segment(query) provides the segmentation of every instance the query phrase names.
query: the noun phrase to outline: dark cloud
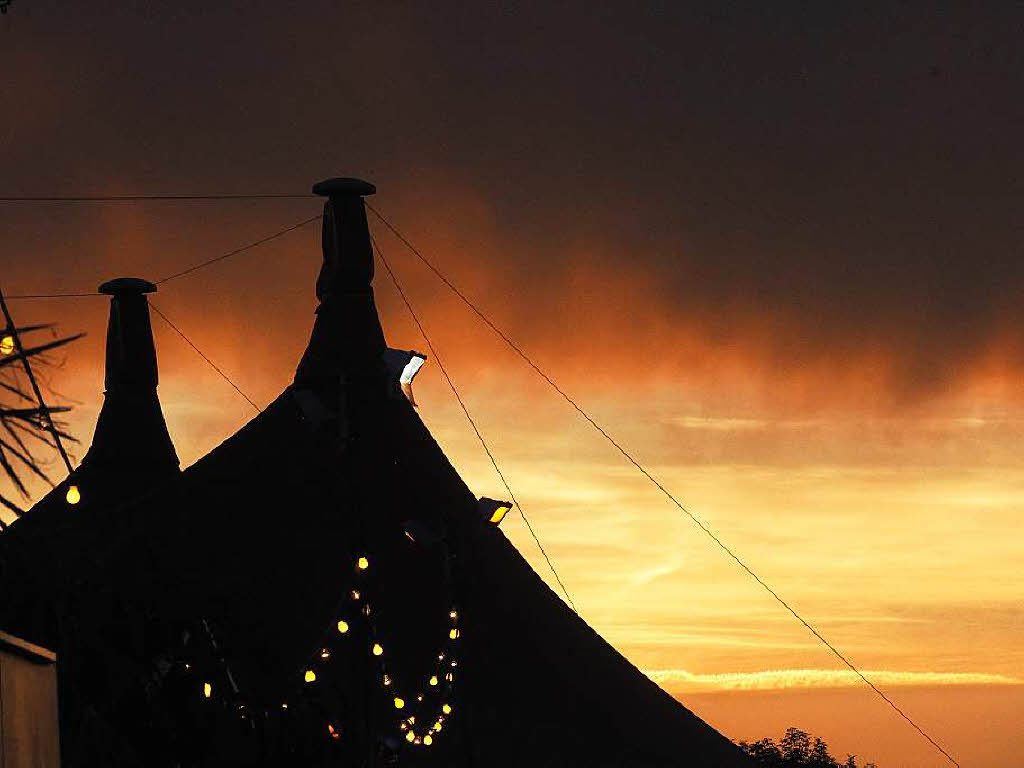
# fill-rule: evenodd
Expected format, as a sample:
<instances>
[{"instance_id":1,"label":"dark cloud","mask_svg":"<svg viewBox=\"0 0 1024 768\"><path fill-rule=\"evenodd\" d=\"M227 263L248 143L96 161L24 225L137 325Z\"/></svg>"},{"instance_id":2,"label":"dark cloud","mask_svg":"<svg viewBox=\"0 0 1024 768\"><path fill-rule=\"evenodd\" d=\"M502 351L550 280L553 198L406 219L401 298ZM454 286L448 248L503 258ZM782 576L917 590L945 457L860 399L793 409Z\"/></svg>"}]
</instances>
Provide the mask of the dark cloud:
<instances>
[{"instance_id":1,"label":"dark cloud","mask_svg":"<svg viewBox=\"0 0 1024 768\"><path fill-rule=\"evenodd\" d=\"M471 283L505 286L519 335L538 344L551 337L551 317L567 324L612 302L622 332L599 341L625 346L631 333L649 331L652 302L667 327L686 326L714 345L740 345L779 368L883 357L887 384L901 398L939 392L993 354L1021 364L1024 276L1021 247L1024 105L1018 90L1024 70L1024 11L1014 2L945 11L932 4L897 4L873 10L793 3L584 4L306 3L294 9L275 2L67 4L22 0L3 18L0 97L8 128L0 131L4 193L304 190L317 177L339 172L360 173L380 184L382 206L427 244L458 242L440 254ZM72 281L109 213L0 208L0 222L15 234L0 250L12 284L39 288L38 279ZM216 233L224 208L172 214L180 225L173 255L153 233L137 243L140 264L180 262L220 245ZM270 218L266 209L234 212L240 231L253 231ZM565 301L582 275L599 276L605 287ZM617 300L618 277L652 290ZM274 223L306 210L301 204L273 210ZM24 258L45 252L46 267Z\"/></svg>"}]
</instances>

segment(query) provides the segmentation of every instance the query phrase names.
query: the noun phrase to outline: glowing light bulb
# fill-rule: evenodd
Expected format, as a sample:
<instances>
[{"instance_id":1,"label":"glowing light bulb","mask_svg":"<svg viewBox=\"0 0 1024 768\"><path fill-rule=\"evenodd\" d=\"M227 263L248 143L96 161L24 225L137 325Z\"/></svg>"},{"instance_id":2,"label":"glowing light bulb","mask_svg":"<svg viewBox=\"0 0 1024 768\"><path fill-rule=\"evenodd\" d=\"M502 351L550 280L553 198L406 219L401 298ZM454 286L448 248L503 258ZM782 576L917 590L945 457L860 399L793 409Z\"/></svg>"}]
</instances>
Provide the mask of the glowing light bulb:
<instances>
[{"instance_id":1,"label":"glowing light bulb","mask_svg":"<svg viewBox=\"0 0 1024 768\"><path fill-rule=\"evenodd\" d=\"M424 695L422 694L418 694L416 697L417 702L422 702L424 698Z\"/></svg>"},{"instance_id":2,"label":"glowing light bulb","mask_svg":"<svg viewBox=\"0 0 1024 768\"><path fill-rule=\"evenodd\" d=\"M0 355L7 356L13 352L15 347L14 338L10 335L5 335L0 341Z\"/></svg>"},{"instance_id":3,"label":"glowing light bulb","mask_svg":"<svg viewBox=\"0 0 1024 768\"><path fill-rule=\"evenodd\" d=\"M288 705L285 701L281 706L282 709L286 710L288 709Z\"/></svg>"},{"instance_id":4,"label":"glowing light bulb","mask_svg":"<svg viewBox=\"0 0 1024 768\"><path fill-rule=\"evenodd\" d=\"M369 561L366 556L360 556L357 562L357 566L359 570L366 570L369 566Z\"/></svg>"},{"instance_id":5,"label":"glowing light bulb","mask_svg":"<svg viewBox=\"0 0 1024 768\"><path fill-rule=\"evenodd\" d=\"M415 731L409 730L406 734L406 740L410 743L414 742L416 738Z\"/></svg>"},{"instance_id":6,"label":"glowing light bulb","mask_svg":"<svg viewBox=\"0 0 1024 768\"><path fill-rule=\"evenodd\" d=\"M388 674L384 674L383 677L383 684L386 686L390 686L392 682L392 680Z\"/></svg>"},{"instance_id":7,"label":"glowing light bulb","mask_svg":"<svg viewBox=\"0 0 1024 768\"><path fill-rule=\"evenodd\" d=\"M73 505L78 504L81 499L81 494L77 485L70 485L66 494L66 500L68 504Z\"/></svg>"},{"instance_id":8,"label":"glowing light bulb","mask_svg":"<svg viewBox=\"0 0 1024 768\"><path fill-rule=\"evenodd\" d=\"M405 730L407 730L409 726L407 722L404 721L400 723L400 729L404 731Z\"/></svg>"},{"instance_id":9,"label":"glowing light bulb","mask_svg":"<svg viewBox=\"0 0 1024 768\"><path fill-rule=\"evenodd\" d=\"M307 683L313 683L316 679L316 673L311 669L307 669L304 675L304 681Z\"/></svg>"},{"instance_id":10,"label":"glowing light bulb","mask_svg":"<svg viewBox=\"0 0 1024 768\"><path fill-rule=\"evenodd\" d=\"M212 694L212 685L209 683L204 683L203 694L205 698L211 698Z\"/></svg>"},{"instance_id":11,"label":"glowing light bulb","mask_svg":"<svg viewBox=\"0 0 1024 768\"><path fill-rule=\"evenodd\" d=\"M329 659L330 655L330 651L326 648L322 648L320 653L320 657L323 659Z\"/></svg>"},{"instance_id":12,"label":"glowing light bulb","mask_svg":"<svg viewBox=\"0 0 1024 768\"><path fill-rule=\"evenodd\" d=\"M339 734L333 726L334 725L328 724L328 730L330 734L333 738L339 738Z\"/></svg>"},{"instance_id":13,"label":"glowing light bulb","mask_svg":"<svg viewBox=\"0 0 1024 768\"><path fill-rule=\"evenodd\" d=\"M422 744L421 739L420 737L416 737L414 741L415 744Z\"/></svg>"},{"instance_id":14,"label":"glowing light bulb","mask_svg":"<svg viewBox=\"0 0 1024 768\"><path fill-rule=\"evenodd\" d=\"M407 718L407 722L411 725L415 724L416 719L415 716L409 716L411 717Z\"/></svg>"},{"instance_id":15,"label":"glowing light bulb","mask_svg":"<svg viewBox=\"0 0 1024 768\"><path fill-rule=\"evenodd\" d=\"M446 681L449 682L453 682L454 680L454 674L450 672L448 672L445 676Z\"/></svg>"},{"instance_id":16,"label":"glowing light bulb","mask_svg":"<svg viewBox=\"0 0 1024 768\"><path fill-rule=\"evenodd\" d=\"M447 715L452 713L452 709L451 705L450 705L446 703L442 705L442 712Z\"/></svg>"},{"instance_id":17,"label":"glowing light bulb","mask_svg":"<svg viewBox=\"0 0 1024 768\"><path fill-rule=\"evenodd\" d=\"M449 636L452 640L459 638L460 633L459 629L453 627L450 631Z\"/></svg>"},{"instance_id":18,"label":"glowing light bulb","mask_svg":"<svg viewBox=\"0 0 1024 768\"><path fill-rule=\"evenodd\" d=\"M442 729L442 725L440 722L436 722L433 727L434 732L440 732Z\"/></svg>"},{"instance_id":19,"label":"glowing light bulb","mask_svg":"<svg viewBox=\"0 0 1024 768\"><path fill-rule=\"evenodd\" d=\"M438 679L436 675L432 675L429 680L429 685L434 686L438 685Z\"/></svg>"},{"instance_id":20,"label":"glowing light bulb","mask_svg":"<svg viewBox=\"0 0 1024 768\"><path fill-rule=\"evenodd\" d=\"M384 651L383 647L378 643L374 643L372 647L372 654L375 656L381 656Z\"/></svg>"},{"instance_id":21,"label":"glowing light bulb","mask_svg":"<svg viewBox=\"0 0 1024 768\"><path fill-rule=\"evenodd\" d=\"M351 592L351 596L353 600L359 600L360 598L360 592L357 590L352 590Z\"/></svg>"},{"instance_id":22,"label":"glowing light bulb","mask_svg":"<svg viewBox=\"0 0 1024 768\"><path fill-rule=\"evenodd\" d=\"M349 625L345 620L340 620L337 625L338 632L345 635L349 630Z\"/></svg>"},{"instance_id":23,"label":"glowing light bulb","mask_svg":"<svg viewBox=\"0 0 1024 768\"><path fill-rule=\"evenodd\" d=\"M394 697L394 705L396 709L404 709L405 703L403 699L399 697Z\"/></svg>"},{"instance_id":24,"label":"glowing light bulb","mask_svg":"<svg viewBox=\"0 0 1024 768\"><path fill-rule=\"evenodd\" d=\"M433 741L432 737L428 734L423 737L423 744L429 746L431 745Z\"/></svg>"},{"instance_id":25,"label":"glowing light bulb","mask_svg":"<svg viewBox=\"0 0 1024 768\"><path fill-rule=\"evenodd\" d=\"M449 614L449 615L452 620L457 620L458 618L458 612L455 610L451 610Z\"/></svg>"}]
</instances>

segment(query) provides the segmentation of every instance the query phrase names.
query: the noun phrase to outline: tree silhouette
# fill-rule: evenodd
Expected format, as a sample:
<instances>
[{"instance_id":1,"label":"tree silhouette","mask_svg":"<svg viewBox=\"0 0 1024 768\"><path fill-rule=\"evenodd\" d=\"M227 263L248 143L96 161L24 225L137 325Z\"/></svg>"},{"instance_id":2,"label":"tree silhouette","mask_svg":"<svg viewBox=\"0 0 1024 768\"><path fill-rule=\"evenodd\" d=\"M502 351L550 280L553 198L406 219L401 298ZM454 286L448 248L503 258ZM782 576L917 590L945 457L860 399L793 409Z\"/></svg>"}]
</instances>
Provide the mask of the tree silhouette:
<instances>
[{"instance_id":1,"label":"tree silhouette","mask_svg":"<svg viewBox=\"0 0 1024 768\"><path fill-rule=\"evenodd\" d=\"M794 727L790 727L778 742L770 738L762 739L752 743L744 741L737 742L740 748L767 768L858 768L855 755L849 755L843 763L828 753L827 744L822 740ZM878 768L874 763L867 763L861 768Z\"/></svg>"},{"instance_id":2,"label":"tree silhouette","mask_svg":"<svg viewBox=\"0 0 1024 768\"><path fill-rule=\"evenodd\" d=\"M48 381L44 371L57 365L50 352L80 338L84 333L59 339L50 324L16 327L8 318L0 331L0 469L22 499L29 500L29 494L23 475L35 476L53 487L54 483L45 469L47 462L39 452L62 451L56 439L71 442L77 442L66 430L66 424L53 419L53 414L70 411L68 406L51 406L41 402L37 394L39 382L49 391ZM25 511L0 490L0 506L19 516ZM31 334L46 330L51 331L52 340L31 345L25 338ZM6 527L0 519L0 529Z\"/></svg>"}]
</instances>

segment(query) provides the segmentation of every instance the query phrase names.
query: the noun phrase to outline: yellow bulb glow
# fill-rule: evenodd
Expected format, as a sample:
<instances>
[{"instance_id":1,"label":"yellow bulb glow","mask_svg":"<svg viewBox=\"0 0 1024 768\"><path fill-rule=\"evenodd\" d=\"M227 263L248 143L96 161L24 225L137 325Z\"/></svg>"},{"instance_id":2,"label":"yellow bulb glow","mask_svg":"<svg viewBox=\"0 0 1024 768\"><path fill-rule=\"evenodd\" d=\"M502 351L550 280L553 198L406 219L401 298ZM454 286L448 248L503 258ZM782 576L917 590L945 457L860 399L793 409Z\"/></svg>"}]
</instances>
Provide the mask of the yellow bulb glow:
<instances>
[{"instance_id":1,"label":"yellow bulb glow","mask_svg":"<svg viewBox=\"0 0 1024 768\"><path fill-rule=\"evenodd\" d=\"M440 732L442 729L442 723L438 722L434 724L433 729L436 732Z\"/></svg>"},{"instance_id":2,"label":"yellow bulb glow","mask_svg":"<svg viewBox=\"0 0 1024 768\"><path fill-rule=\"evenodd\" d=\"M362 570L366 570L369 566L369 561L367 557L363 556L358 559L357 564L358 569Z\"/></svg>"},{"instance_id":3,"label":"yellow bulb glow","mask_svg":"<svg viewBox=\"0 0 1024 768\"><path fill-rule=\"evenodd\" d=\"M212 694L212 685L209 683L204 683L203 693L205 698L210 698Z\"/></svg>"},{"instance_id":4,"label":"yellow bulb glow","mask_svg":"<svg viewBox=\"0 0 1024 768\"><path fill-rule=\"evenodd\" d=\"M0 353L4 356L8 356L14 351L15 345L13 336L7 335L0 339Z\"/></svg>"},{"instance_id":5,"label":"yellow bulb glow","mask_svg":"<svg viewBox=\"0 0 1024 768\"><path fill-rule=\"evenodd\" d=\"M70 485L66 494L66 500L69 505L74 505L80 502L81 498L81 494L77 485Z\"/></svg>"},{"instance_id":6,"label":"yellow bulb glow","mask_svg":"<svg viewBox=\"0 0 1024 768\"><path fill-rule=\"evenodd\" d=\"M384 651L383 647L378 643L374 643L372 647L372 654L375 656L381 656Z\"/></svg>"},{"instance_id":7,"label":"yellow bulb glow","mask_svg":"<svg viewBox=\"0 0 1024 768\"><path fill-rule=\"evenodd\" d=\"M404 731L408 729L408 723L404 721L400 723L400 729Z\"/></svg>"},{"instance_id":8,"label":"yellow bulb glow","mask_svg":"<svg viewBox=\"0 0 1024 768\"><path fill-rule=\"evenodd\" d=\"M507 506L501 506L496 509L488 521L496 525L500 524L503 519L510 510L511 508Z\"/></svg>"},{"instance_id":9,"label":"yellow bulb glow","mask_svg":"<svg viewBox=\"0 0 1024 768\"><path fill-rule=\"evenodd\" d=\"M431 736L428 734L423 737L423 744L429 746L431 745L433 740Z\"/></svg>"},{"instance_id":10,"label":"yellow bulb glow","mask_svg":"<svg viewBox=\"0 0 1024 768\"><path fill-rule=\"evenodd\" d=\"M359 600L360 598L360 592L357 590L352 590L351 592L351 596L353 600Z\"/></svg>"},{"instance_id":11,"label":"yellow bulb glow","mask_svg":"<svg viewBox=\"0 0 1024 768\"><path fill-rule=\"evenodd\" d=\"M409 729L406 734L406 740L411 743L415 741L416 737L415 732Z\"/></svg>"},{"instance_id":12,"label":"yellow bulb glow","mask_svg":"<svg viewBox=\"0 0 1024 768\"><path fill-rule=\"evenodd\" d=\"M450 672L445 675L445 677L446 681L451 682L453 682L454 678L454 674Z\"/></svg>"},{"instance_id":13,"label":"yellow bulb glow","mask_svg":"<svg viewBox=\"0 0 1024 768\"><path fill-rule=\"evenodd\" d=\"M460 636L460 631L456 628L452 628L450 631L449 635L450 639L456 639Z\"/></svg>"},{"instance_id":14,"label":"yellow bulb glow","mask_svg":"<svg viewBox=\"0 0 1024 768\"><path fill-rule=\"evenodd\" d=\"M434 675L430 677L429 681L429 685L434 686L438 685L438 679L436 675Z\"/></svg>"},{"instance_id":15,"label":"yellow bulb glow","mask_svg":"<svg viewBox=\"0 0 1024 768\"><path fill-rule=\"evenodd\" d=\"M447 715L447 714L451 714L452 710L452 707L448 704L447 703L442 705L442 712Z\"/></svg>"},{"instance_id":16,"label":"yellow bulb glow","mask_svg":"<svg viewBox=\"0 0 1024 768\"><path fill-rule=\"evenodd\" d=\"M404 709L405 703L403 699L399 697L394 697L394 705L396 709Z\"/></svg>"},{"instance_id":17,"label":"yellow bulb glow","mask_svg":"<svg viewBox=\"0 0 1024 768\"><path fill-rule=\"evenodd\" d=\"M304 676L304 681L307 683L313 683L316 679L316 673L311 669L307 669Z\"/></svg>"},{"instance_id":18,"label":"yellow bulb glow","mask_svg":"<svg viewBox=\"0 0 1024 768\"><path fill-rule=\"evenodd\" d=\"M344 634L349 631L349 626L347 622L343 620L338 622L337 627L339 633Z\"/></svg>"},{"instance_id":19,"label":"yellow bulb glow","mask_svg":"<svg viewBox=\"0 0 1024 768\"><path fill-rule=\"evenodd\" d=\"M415 716L409 716L411 717L407 718L407 722L411 725L415 724L416 719Z\"/></svg>"}]
</instances>

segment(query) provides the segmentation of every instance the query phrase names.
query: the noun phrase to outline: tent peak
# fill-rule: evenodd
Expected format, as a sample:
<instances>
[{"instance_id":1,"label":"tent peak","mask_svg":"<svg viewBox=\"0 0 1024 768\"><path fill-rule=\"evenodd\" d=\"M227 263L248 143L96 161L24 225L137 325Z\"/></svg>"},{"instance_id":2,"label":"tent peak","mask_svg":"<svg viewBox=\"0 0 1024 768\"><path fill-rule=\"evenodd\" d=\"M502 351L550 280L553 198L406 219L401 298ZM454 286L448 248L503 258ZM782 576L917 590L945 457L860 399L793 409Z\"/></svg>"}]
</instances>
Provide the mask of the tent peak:
<instances>
[{"instance_id":1,"label":"tent peak","mask_svg":"<svg viewBox=\"0 0 1024 768\"><path fill-rule=\"evenodd\" d=\"M313 185L312 192L317 195L330 197L349 196L361 196L372 195L376 193L376 186L362 179L347 177L336 177L323 180Z\"/></svg>"},{"instance_id":2,"label":"tent peak","mask_svg":"<svg viewBox=\"0 0 1024 768\"><path fill-rule=\"evenodd\" d=\"M100 285L98 289L99 293L115 296L144 294L156 292L158 290L155 284L142 278L132 277L119 277L107 281Z\"/></svg>"}]
</instances>

